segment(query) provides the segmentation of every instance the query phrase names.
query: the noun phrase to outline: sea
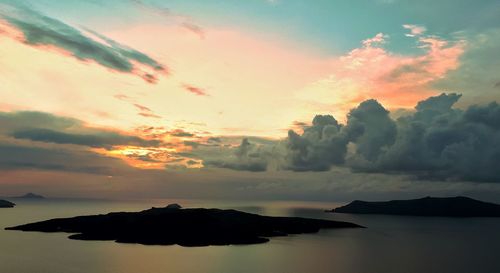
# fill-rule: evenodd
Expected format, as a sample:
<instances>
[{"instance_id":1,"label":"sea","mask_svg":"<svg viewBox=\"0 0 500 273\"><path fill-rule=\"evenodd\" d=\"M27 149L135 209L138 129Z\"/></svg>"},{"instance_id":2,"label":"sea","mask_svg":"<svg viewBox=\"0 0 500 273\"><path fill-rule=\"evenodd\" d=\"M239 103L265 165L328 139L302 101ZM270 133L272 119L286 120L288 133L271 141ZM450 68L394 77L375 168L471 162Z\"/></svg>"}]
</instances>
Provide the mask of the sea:
<instances>
[{"instance_id":1,"label":"sea","mask_svg":"<svg viewBox=\"0 0 500 273\"><path fill-rule=\"evenodd\" d=\"M54 199L34 200L10 199L18 205L11 209L0 209L0 273L336 273L500 273L500 218L460 218L341 214L324 212L343 204L334 202L242 201L195 200L143 200L121 201ZM167 246L150 246L135 244L122 244L111 241L86 241L70 240L67 233L50 233L6 231L6 227L55 218L97 214L120 211L139 211L153 207L161 207L171 203L178 203L185 207L230 208L248 212L274 216L295 216L347 221L363 225L366 229L341 229L323 230L315 234L303 234L272 238L269 243L253 245L195 247Z\"/></svg>"}]
</instances>

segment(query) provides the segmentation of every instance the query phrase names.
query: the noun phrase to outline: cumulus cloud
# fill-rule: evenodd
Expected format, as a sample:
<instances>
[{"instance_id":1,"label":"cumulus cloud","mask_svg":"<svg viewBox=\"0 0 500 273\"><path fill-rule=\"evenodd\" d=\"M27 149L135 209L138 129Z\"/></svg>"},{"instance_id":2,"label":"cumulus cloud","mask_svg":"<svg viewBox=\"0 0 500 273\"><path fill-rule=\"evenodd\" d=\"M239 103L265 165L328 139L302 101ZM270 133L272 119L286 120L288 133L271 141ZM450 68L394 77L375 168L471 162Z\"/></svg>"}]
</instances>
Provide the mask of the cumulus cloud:
<instances>
[{"instance_id":1,"label":"cumulus cloud","mask_svg":"<svg viewBox=\"0 0 500 273\"><path fill-rule=\"evenodd\" d=\"M327 115L318 115L313 119L312 126L304 128L304 133L300 135L291 130L288 133L288 137L285 143L286 149L284 169L299 171L306 171L310 170L319 171L324 171L329 169L332 164L343 164L347 150L348 136L334 117Z\"/></svg>"},{"instance_id":2,"label":"cumulus cloud","mask_svg":"<svg viewBox=\"0 0 500 273\"><path fill-rule=\"evenodd\" d=\"M94 39L75 28L63 22L40 13L22 4L9 2L0 4L0 18L4 20L6 24L22 33L22 37L16 37L26 44L33 46L48 46L53 47L82 61L93 61L105 67L115 71L134 74L139 76L151 84L157 82L157 74L164 74L169 72L166 67L147 55L141 52L121 44L111 39L92 30L86 29L87 32L102 40L103 42ZM9 32L3 32L5 35Z\"/></svg>"},{"instance_id":3,"label":"cumulus cloud","mask_svg":"<svg viewBox=\"0 0 500 273\"><path fill-rule=\"evenodd\" d=\"M266 171L269 163L269 158L271 155L270 151L266 151L266 146L253 143L250 142L248 138L243 138L239 146L235 147L230 147L228 148L223 146L222 149L219 149L219 154L225 151L225 154L216 158L208 159L204 159L204 164L207 166L237 170L256 172Z\"/></svg>"},{"instance_id":4,"label":"cumulus cloud","mask_svg":"<svg viewBox=\"0 0 500 273\"><path fill-rule=\"evenodd\" d=\"M379 33L374 36L374 37L363 40L362 43L365 47L368 47L384 44L389 37L389 36L383 33Z\"/></svg>"},{"instance_id":5,"label":"cumulus cloud","mask_svg":"<svg viewBox=\"0 0 500 273\"><path fill-rule=\"evenodd\" d=\"M348 115L348 121L345 129L350 141L356 145L356 154L368 160L376 160L383 150L394 143L397 132L395 123L389 116L389 112L379 103L375 100L371 99L363 102L356 108L350 111Z\"/></svg>"},{"instance_id":6,"label":"cumulus cloud","mask_svg":"<svg viewBox=\"0 0 500 273\"><path fill-rule=\"evenodd\" d=\"M442 94L419 102L415 108L415 112L403 116L395 120L391 119L387 110L375 100L366 100L348 114L346 125L340 125L332 116L315 116L312 127L306 128L301 136L291 130L284 142L286 147L286 159L283 168L298 171L325 171L336 165L346 166L357 172L395 173L412 175L420 179L437 180L488 182L500 182L500 175L496 169L500 162L500 106L495 102L485 105L473 105L464 110L452 108L454 104L460 99L461 95L455 94Z\"/></svg>"}]
</instances>

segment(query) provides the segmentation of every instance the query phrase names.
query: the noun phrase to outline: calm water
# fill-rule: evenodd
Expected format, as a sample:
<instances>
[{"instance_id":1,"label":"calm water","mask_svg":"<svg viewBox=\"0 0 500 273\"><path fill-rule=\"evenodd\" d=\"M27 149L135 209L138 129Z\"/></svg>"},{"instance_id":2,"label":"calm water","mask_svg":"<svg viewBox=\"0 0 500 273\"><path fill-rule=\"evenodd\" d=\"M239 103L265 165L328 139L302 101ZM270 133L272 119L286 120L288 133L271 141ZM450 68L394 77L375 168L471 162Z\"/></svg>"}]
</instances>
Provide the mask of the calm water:
<instances>
[{"instance_id":1,"label":"calm water","mask_svg":"<svg viewBox=\"0 0 500 273\"><path fill-rule=\"evenodd\" d=\"M126 202L53 200L35 201L14 200L19 205L14 209L0 209L0 273L175 273L180 272L199 273L241 273L248 272L271 273L321 273L344 272L361 273L368 272L443 273L500 272L500 219L488 218L472 218L466 219L405 217L373 215L324 214L322 209L334 207L338 204L312 203L257 202L226 202L163 200ZM365 229L352 229L323 231L317 234L273 238L268 244L241 246L223 246L186 248L178 246L147 246L96 241L77 241L67 239L68 233L52 234L11 231L3 231L4 227L52 218L119 211L136 211L155 206L162 206L176 201L187 207L209 207L230 208L270 215L300 216L350 221L369 227Z\"/></svg>"}]
</instances>

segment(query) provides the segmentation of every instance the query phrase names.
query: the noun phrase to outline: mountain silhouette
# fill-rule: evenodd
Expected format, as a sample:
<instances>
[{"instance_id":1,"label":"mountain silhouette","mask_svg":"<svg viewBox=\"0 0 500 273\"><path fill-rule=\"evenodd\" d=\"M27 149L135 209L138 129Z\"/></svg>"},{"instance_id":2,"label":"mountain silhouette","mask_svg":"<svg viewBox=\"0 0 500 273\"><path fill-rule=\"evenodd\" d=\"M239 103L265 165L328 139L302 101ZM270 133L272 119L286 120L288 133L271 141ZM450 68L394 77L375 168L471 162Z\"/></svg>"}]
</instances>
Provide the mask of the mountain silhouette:
<instances>
[{"instance_id":1,"label":"mountain silhouette","mask_svg":"<svg viewBox=\"0 0 500 273\"><path fill-rule=\"evenodd\" d=\"M15 206L15 204L11 202L4 200L0 200L0 208L11 208Z\"/></svg>"},{"instance_id":2,"label":"mountain silhouette","mask_svg":"<svg viewBox=\"0 0 500 273\"><path fill-rule=\"evenodd\" d=\"M380 202L354 201L344 206L333 209L331 212L342 213L365 214L379 214L402 215L425 216L469 217L500 217L500 205L481 201L466 197L459 196L457 197L446 197L442 198L434 197L427 197L418 199L406 200L396 200Z\"/></svg>"},{"instance_id":3,"label":"mountain silhouette","mask_svg":"<svg viewBox=\"0 0 500 273\"><path fill-rule=\"evenodd\" d=\"M139 212L119 212L102 215L84 216L55 219L13 227L5 229L10 230L77 233L68 238L83 240L112 240L122 243L133 243L157 245L205 246L212 245L247 244L266 243L269 237L280 236L285 236L289 234L314 233L321 229L342 228L351 228L362 227L353 223L293 217L276 217L264 216L233 210L210 209L198 208L182 209L177 205L172 205L164 208L153 208Z\"/></svg>"},{"instance_id":4,"label":"mountain silhouette","mask_svg":"<svg viewBox=\"0 0 500 273\"><path fill-rule=\"evenodd\" d=\"M29 192L31 193L27 193L21 196L13 197L15 198L32 199L45 199L45 197L41 195L36 194Z\"/></svg>"}]
</instances>

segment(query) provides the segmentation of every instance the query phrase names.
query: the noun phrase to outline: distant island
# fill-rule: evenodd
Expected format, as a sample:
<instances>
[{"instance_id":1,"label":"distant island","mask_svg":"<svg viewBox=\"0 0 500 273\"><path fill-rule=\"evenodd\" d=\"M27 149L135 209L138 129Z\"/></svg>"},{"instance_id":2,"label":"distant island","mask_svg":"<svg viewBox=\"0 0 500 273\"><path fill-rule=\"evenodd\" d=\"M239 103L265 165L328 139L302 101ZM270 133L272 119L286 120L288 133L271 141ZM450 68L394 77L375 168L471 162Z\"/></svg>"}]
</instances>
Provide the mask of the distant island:
<instances>
[{"instance_id":1,"label":"distant island","mask_svg":"<svg viewBox=\"0 0 500 273\"><path fill-rule=\"evenodd\" d=\"M16 205L14 203L4 200L0 200L0 208L12 208Z\"/></svg>"},{"instance_id":2,"label":"distant island","mask_svg":"<svg viewBox=\"0 0 500 273\"><path fill-rule=\"evenodd\" d=\"M238 244L255 244L269 242L269 237L280 236L285 236L289 234L315 233L322 229L345 228L358 228L362 226L347 222L291 217L276 217L264 216L233 210L195 208L183 209L176 205L170 205L163 208L153 208L139 212L116 212L103 215L81 216L70 218L60 218L7 228L9 230L76 233L68 237L72 239L85 240L113 240L120 243L136 243L148 245L163 245L200 246Z\"/></svg>"},{"instance_id":3,"label":"distant island","mask_svg":"<svg viewBox=\"0 0 500 273\"><path fill-rule=\"evenodd\" d=\"M14 197L12 198L27 199L45 199L45 197L41 195L36 194L29 192L31 193L27 193L21 196Z\"/></svg>"},{"instance_id":4,"label":"distant island","mask_svg":"<svg viewBox=\"0 0 500 273\"><path fill-rule=\"evenodd\" d=\"M459 196L457 197L446 197L444 198L430 197L408 200L396 200L381 202L354 201L344 206L338 207L329 212L342 213L365 214L380 214L399 215L422 216L466 217L500 217L500 205L481 201L466 197Z\"/></svg>"}]
</instances>

